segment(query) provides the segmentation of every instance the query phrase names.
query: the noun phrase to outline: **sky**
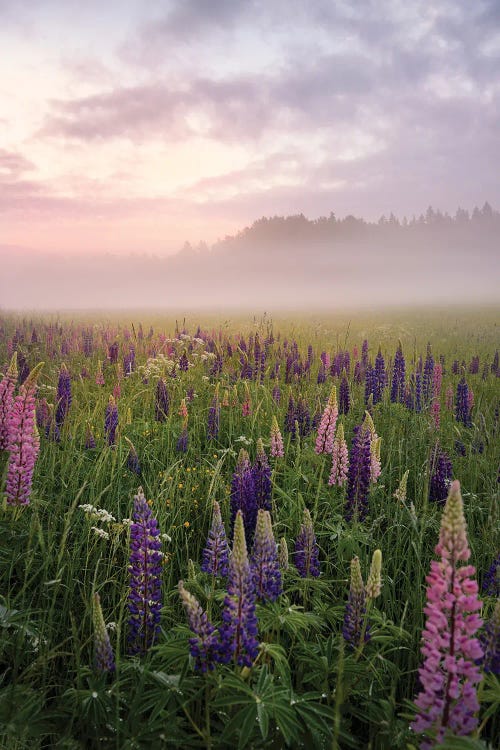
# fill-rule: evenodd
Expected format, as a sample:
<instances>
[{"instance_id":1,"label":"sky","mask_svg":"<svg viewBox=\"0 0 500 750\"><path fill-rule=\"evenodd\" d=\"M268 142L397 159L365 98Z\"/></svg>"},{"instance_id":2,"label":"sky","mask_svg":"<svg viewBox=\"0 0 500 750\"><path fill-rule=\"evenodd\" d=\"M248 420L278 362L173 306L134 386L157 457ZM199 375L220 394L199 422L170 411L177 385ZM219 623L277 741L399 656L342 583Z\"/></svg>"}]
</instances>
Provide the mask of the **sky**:
<instances>
[{"instance_id":1,"label":"sky","mask_svg":"<svg viewBox=\"0 0 500 750\"><path fill-rule=\"evenodd\" d=\"M383 214L418 215L430 205L454 213L458 206L500 205L500 2L493 0L181 0L147 3L137 0L0 0L0 252L124 253L174 254L185 241L210 243L249 224L262 215L303 213L309 217L351 214L373 220Z\"/></svg>"}]
</instances>

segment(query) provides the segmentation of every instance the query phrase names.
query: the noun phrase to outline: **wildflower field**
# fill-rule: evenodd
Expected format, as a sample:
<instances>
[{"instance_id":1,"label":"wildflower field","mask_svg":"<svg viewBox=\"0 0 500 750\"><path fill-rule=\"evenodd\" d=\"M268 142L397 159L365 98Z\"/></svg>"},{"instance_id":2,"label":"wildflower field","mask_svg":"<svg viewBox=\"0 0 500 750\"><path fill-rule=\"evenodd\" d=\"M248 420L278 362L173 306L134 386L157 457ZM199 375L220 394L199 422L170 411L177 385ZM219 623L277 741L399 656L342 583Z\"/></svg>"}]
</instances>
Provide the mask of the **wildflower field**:
<instances>
[{"instance_id":1,"label":"wildflower field","mask_svg":"<svg viewBox=\"0 0 500 750\"><path fill-rule=\"evenodd\" d=\"M202 314L179 320L142 315L67 317L0 316L0 468L2 499L0 522L0 746L9 750L52 748L246 748L497 749L500 745L500 407L498 314L495 310L338 316L220 317Z\"/></svg>"}]
</instances>

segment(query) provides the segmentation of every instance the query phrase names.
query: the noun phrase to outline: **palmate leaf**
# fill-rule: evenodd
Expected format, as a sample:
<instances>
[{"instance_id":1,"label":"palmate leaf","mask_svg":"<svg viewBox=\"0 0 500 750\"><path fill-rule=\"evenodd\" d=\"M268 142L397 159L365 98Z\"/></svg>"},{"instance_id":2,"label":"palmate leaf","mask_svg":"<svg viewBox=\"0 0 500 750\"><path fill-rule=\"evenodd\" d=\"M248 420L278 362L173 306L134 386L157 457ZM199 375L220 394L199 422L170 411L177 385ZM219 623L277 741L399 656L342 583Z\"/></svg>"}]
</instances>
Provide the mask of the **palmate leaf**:
<instances>
[{"instance_id":1,"label":"palmate leaf","mask_svg":"<svg viewBox=\"0 0 500 750\"><path fill-rule=\"evenodd\" d=\"M282 597L278 601L262 606L257 606L257 612L259 624L259 632L262 634L273 632L283 631L292 636L296 636L307 633L309 631L319 632L323 625L322 619L312 612L305 612L301 606L291 605L286 597Z\"/></svg>"}]
</instances>

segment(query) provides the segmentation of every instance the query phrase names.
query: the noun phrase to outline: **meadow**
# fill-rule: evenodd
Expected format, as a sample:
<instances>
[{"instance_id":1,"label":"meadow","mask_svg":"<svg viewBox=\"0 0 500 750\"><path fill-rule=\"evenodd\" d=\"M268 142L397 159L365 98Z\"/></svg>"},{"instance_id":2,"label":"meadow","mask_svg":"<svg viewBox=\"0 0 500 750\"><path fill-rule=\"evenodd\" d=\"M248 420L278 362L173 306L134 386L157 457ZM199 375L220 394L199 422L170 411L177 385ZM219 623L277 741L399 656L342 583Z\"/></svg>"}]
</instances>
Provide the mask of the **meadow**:
<instances>
[{"instance_id":1,"label":"meadow","mask_svg":"<svg viewBox=\"0 0 500 750\"><path fill-rule=\"evenodd\" d=\"M35 397L21 433L7 435L0 456L2 503L0 515L0 746L10 750L109 748L369 748L373 750L435 747L477 750L499 748L500 530L498 310L336 314L234 316L198 313L183 319L148 314L0 315L0 405L11 377L11 396L30 408L27 390ZM426 625L427 577L440 537L461 538L444 510L449 493L456 505L461 492L470 551L469 598L477 580L482 624L464 629L483 646L464 673L458 641L442 645L435 699L448 705L424 738L414 701L422 690L422 633ZM35 461L33 475L13 460L23 440ZM478 709L461 705L464 683L477 695ZM459 626L455 603L436 632ZM461 687L453 694L447 670L454 656ZM452 594L465 555L449 561ZM11 422L5 407L3 413L5 436ZM215 512L220 507L227 545Z\"/></svg>"}]
</instances>

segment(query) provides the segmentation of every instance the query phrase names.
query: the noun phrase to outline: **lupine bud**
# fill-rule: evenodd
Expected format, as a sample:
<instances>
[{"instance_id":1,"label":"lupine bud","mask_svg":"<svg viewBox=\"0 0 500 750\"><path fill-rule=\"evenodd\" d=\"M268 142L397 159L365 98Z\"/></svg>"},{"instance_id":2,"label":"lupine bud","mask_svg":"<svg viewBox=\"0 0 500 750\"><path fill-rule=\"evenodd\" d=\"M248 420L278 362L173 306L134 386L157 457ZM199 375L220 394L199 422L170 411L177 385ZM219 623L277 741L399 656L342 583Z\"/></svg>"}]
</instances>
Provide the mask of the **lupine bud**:
<instances>
[{"instance_id":1,"label":"lupine bud","mask_svg":"<svg viewBox=\"0 0 500 750\"><path fill-rule=\"evenodd\" d=\"M286 572L289 568L289 556L288 547L287 543L286 538L282 537L280 541L279 548L279 563L281 571Z\"/></svg>"},{"instance_id":2,"label":"lupine bud","mask_svg":"<svg viewBox=\"0 0 500 750\"><path fill-rule=\"evenodd\" d=\"M375 599L380 595L381 589L381 577L382 555L381 550L377 549L373 555L369 574L366 586L366 595L368 599Z\"/></svg>"},{"instance_id":3,"label":"lupine bud","mask_svg":"<svg viewBox=\"0 0 500 750\"><path fill-rule=\"evenodd\" d=\"M303 514L303 522L298 536L295 542L294 553L294 564L302 578L317 577L320 575L319 557L319 550L313 528L312 520L308 509L306 507Z\"/></svg>"},{"instance_id":4,"label":"lupine bud","mask_svg":"<svg viewBox=\"0 0 500 750\"><path fill-rule=\"evenodd\" d=\"M346 604L342 633L345 640L352 648L358 648L362 642L368 641L370 637L370 630L368 625L365 621L366 617L366 597L359 559L356 555L351 561L351 569L350 586L348 600Z\"/></svg>"},{"instance_id":5,"label":"lupine bud","mask_svg":"<svg viewBox=\"0 0 500 750\"><path fill-rule=\"evenodd\" d=\"M212 522L208 537L206 546L203 552L203 561L200 569L217 577L226 576L228 572L229 550L224 525L221 514L219 503L214 500L213 507L213 515Z\"/></svg>"},{"instance_id":6,"label":"lupine bud","mask_svg":"<svg viewBox=\"0 0 500 750\"><path fill-rule=\"evenodd\" d=\"M114 655L109 636L105 623L101 607L99 594L94 592L93 599L93 615L94 637L94 664L96 672L101 673L115 672L115 664Z\"/></svg>"},{"instance_id":7,"label":"lupine bud","mask_svg":"<svg viewBox=\"0 0 500 750\"><path fill-rule=\"evenodd\" d=\"M189 626L194 635L189 641L191 655L195 660L195 670L203 672L214 669L215 664L216 652L218 643L215 628L210 621L195 597L184 588L182 579L178 584L179 591L186 613Z\"/></svg>"},{"instance_id":8,"label":"lupine bud","mask_svg":"<svg viewBox=\"0 0 500 750\"><path fill-rule=\"evenodd\" d=\"M376 483L381 473L381 460L380 456L381 442L381 437L377 437L371 440L370 449L370 456L371 460L370 465L370 480L372 483Z\"/></svg>"},{"instance_id":9,"label":"lupine bud","mask_svg":"<svg viewBox=\"0 0 500 750\"><path fill-rule=\"evenodd\" d=\"M394 493L393 497L397 499L399 502L403 503L406 501L407 487L407 482L409 474L409 470L406 470L403 476L400 481L398 488Z\"/></svg>"}]
</instances>

